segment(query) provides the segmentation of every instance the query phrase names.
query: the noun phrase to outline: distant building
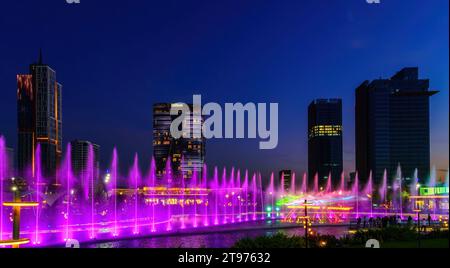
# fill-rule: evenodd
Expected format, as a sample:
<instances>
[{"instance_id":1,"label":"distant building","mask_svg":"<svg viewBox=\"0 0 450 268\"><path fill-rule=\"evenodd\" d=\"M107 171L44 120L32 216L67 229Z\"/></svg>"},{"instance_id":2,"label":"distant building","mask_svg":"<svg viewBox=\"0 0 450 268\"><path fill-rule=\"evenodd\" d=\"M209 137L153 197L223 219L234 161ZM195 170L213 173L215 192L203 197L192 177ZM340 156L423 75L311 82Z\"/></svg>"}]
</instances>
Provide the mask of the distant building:
<instances>
[{"instance_id":1,"label":"distant building","mask_svg":"<svg viewBox=\"0 0 450 268\"><path fill-rule=\"evenodd\" d=\"M389 79L381 79L363 82L356 90L355 124L356 152L356 167L361 181L366 181L371 170L373 174L374 183L380 184L383 176L384 169L388 170L388 177L391 181L396 173L396 169L400 163L404 178L411 178L416 168L418 169L420 181L424 183L430 172L430 141L429 118L429 97L437 93L437 91L429 91L429 79L419 79L418 68L404 68Z\"/></svg>"},{"instance_id":2,"label":"distant building","mask_svg":"<svg viewBox=\"0 0 450 268\"><path fill-rule=\"evenodd\" d=\"M58 180L56 172L61 158L62 149L62 109L61 98L62 85L57 82L56 77L56 72L43 62L41 52L38 63L31 64L29 74L23 74L17 75L17 102L18 124L18 168L22 175L30 175L26 172L30 170L33 176L35 169L35 151L38 143L41 149L41 163L43 176L48 179L51 185L58 185Z\"/></svg>"},{"instance_id":3,"label":"distant building","mask_svg":"<svg viewBox=\"0 0 450 268\"><path fill-rule=\"evenodd\" d=\"M155 160L157 177L162 179L165 172L167 160L170 158L171 162L171 167L175 178L180 178L183 173L186 179L192 178L193 172L197 171L200 175L203 169L205 154L205 140L202 135L201 138L182 138L176 139L171 136L170 129L172 122L178 115L170 116L170 111L173 104L167 103L159 103L153 105L153 152ZM190 116L185 120L190 120L189 124L191 133L195 130L201 134L203 119L198 122L194 121L194 116ZM180 184L180 179L173 184ZM189 105L190 111L192 111L193 106Z\"/></svg>"},{"instance_id":4,"label":"distant building","mask_svg":"<svg viewBox=\"0 0 450 268\"><path fill-rule=\"evenodd\" d=\"M283 187L284 192L289 192L291 189L291 185L293 173L292 170L282 170L280 171L279 172L279 179L280 183L283 183L282 187Z\"/></svg>"},{"instance_id":5,"label":"distant building","mask_svg":"<svg viewBox=\"0 0 450 268\"><path fill-rule=\"evenodd\" d=\"M329 174L331 174L333 184L337 185L340 180L341 174L343 170L343 157L342 118L342 103L341 99L317 99L310 104L308 110L308 167L309 185L313 185L315 175L318 174L319 182L319 187L325 187Z\"/></svg>"},{"instance_id":6,"label":"distant building","mask_svg":"<svg viewBox=\"0 0 450 268\"><path fill-rule=\"evenodd\" d=\"M89 141L79 140L75 140L70 142L71 148L72 170L75 176L80 177L85 170L86 172L88 165L89 149L92 145L93 159L94 178L97 179L99 178L100 162L99 154L100 146Z\"/></svg>"}]
</instances>

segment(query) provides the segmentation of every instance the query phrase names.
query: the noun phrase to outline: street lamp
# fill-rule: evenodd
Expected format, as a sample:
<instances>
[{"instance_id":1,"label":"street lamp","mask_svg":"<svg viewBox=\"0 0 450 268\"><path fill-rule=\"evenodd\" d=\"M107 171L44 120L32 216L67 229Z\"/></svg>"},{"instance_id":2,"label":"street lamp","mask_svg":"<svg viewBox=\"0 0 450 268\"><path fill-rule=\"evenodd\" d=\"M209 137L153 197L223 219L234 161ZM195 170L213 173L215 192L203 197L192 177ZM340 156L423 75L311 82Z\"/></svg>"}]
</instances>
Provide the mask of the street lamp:
<instances>
[{"instance_id":1,"label":"street lamp","mask_svg":"<svg viewBox=\"0 0 450 268\"><path fill-rule=\"evenodd\" d=\"M304 220L305 240L305 248L308 248L308 238L309 226L311 226L311 224L309 222L307 211L308 204L309 205L313 203L308 203L306 199L304 201L305 213Z\"/></svg>"}]
</instances>

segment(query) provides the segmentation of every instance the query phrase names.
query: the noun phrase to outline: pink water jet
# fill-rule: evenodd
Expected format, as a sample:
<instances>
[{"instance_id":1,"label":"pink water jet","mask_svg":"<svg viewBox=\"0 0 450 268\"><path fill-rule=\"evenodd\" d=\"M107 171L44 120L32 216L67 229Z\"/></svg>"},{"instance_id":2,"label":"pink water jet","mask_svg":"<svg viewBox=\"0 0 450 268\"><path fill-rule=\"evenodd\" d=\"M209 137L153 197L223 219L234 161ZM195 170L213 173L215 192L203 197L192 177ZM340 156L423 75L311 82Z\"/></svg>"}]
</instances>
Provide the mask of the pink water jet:
<instances>
[{"instance_id":1,"label":"pink water jet","mask_svg":"<svg viewBox=\"0 0 450 268\"><path fill-rule=\"evenodd\" d=\"M130 188L135 190L134 191L134 223L133 234L139 234L139 227L138 222L139 214L138 216L139 206L139 187L140 179L139 164L138 155L136 152L134 159L134 161L130 176L132 182L130 182Z\"/></svg>"},{"instance_id":2,"label":"pink water jet","mask_svg":"<svg viewBox=\"0 0 450 268\"><path fill-rule=\"evenodd\" d=\"M215 190L214 193L215 202L214 221L214 225L218 225L219 224L218 211L218 207L219 189L218 168L216 167L214 168L213 189Z\"/></svg>"},{"instance_id":3,"label":"pink water jet","mask_svg":"<svg viewBox=\"0 0 450 268\"><path fill-rule=\"evenodd\" d=\"M306 193L308 188L308 183L307 174L306 171L303 175L302 182L301 191L302 193Z\"/></svg>"},{"instance_id":4,"label":"pink water jet","mask_svg":"<svg viewBox=\"0 0 450 268\"><path fill-rule=\"evenodd\" d=\"M234 223L235 223L235 194L236 196L235 187L235 179L234 172L235 174L234 167L232 167L231 172L229 186L231 190L231 199L232 213L232 218L231 222Z\"/></svg>"},{"instance_id":5,"label":"pink water jet","mask_svg":"<svg viewBox=\"0 0 450 268\"><path fill-rule=\"evenodd\" d=\"M316 193L320 192L319 191L319 181L318 183L319 178L318 178L319 176L317 172L314 177L314 188L313 192Z\"/></svg>"},{"instance_id":6,"label":"pink water jet","mask_svg":"<svg viewBox=\"0 0 450 268\"><path fill-rule=\"evenodd\" d=\"M208 204L210 203L206 201L208 201L207 198L204 198L204 216L203 225L205 226L209 226L208 211ZM205 190L208 186L207 171L207 166L205 163L203 167L202 182L203 188L205 188Z\"/></svg>"},{"instance_id":7,"label":"pink water jet","mask_svg":"<svg viewBox=\"0 0 450 268\"><path fill-rule=\"evenodd\" d=\"M172 172L171 163L171 159L170 157L166 159L165 177L167 188L169 188L170 190L172 183ZM171 231L172 229L172 225L171 220L172 222L172 217L171 206L169 202L166 202L167 208L167 222L166 231Z\"/></svg>"},{"instance_id":8,"label":"pink water jet","mask_svg":"<svg viewBox=\"0 0 450 268\"><path fill-rule=\"evenodd\" d=\"M295 195L296 193L296 174L297 173L293 172L291 180L291 187L290 191L292 195Z\"/></svg>"},{"instance_id":9,"label":"pink water jet","mask_svg":"<svg viewBox=\"0 0 450 268\"><path fill-rule=\"evenodd\" d=\"M244 182L243 188L244 192L245 210L245 221L247 221L249 220L248 205L248 191L249 185L248 170L245 171Z\"/></svg>"},{"instance_id":10,"label":"pink water jet","mask_svg":"<svg viewBox=\"0 0 450 268\"><path fill-rule=\"evenodd\" d=\"M71 145L72 144L68 143L66 151L65 161L64 162L64 166L62 174L65 178L66 188L66 201L65 230L64 241L71 239L72 234L70 226L71 222L71 215L72 193L73 175L72 168L71 149Z\"/></svg>"},{"instance_id":11,"label":"pink water jet","mask_svg":"<svg viewBox=\"0 0 450 268\"><path fill-rule=\"evenodd\" d=\"M325 191L326 193L330 193L332 190L332 185L331 172L330 172L327 179L327 182Z\"/></svg>"},{"instance_id":12,"label":"pink water jet","mask_svg":"<svg viewBox=\"0 0 450 268\"><path fill-rule=\"evenodd\" d=\"M118 195L117 191L118 181L118 159L117 150L114 146L111 168L113 185L114 191L112 192L113 198L113 204L114 220L113 231L112 235L116 237L119 235L118 230L118 217L117 213L118 209L117 195Z\"/></svg>"},{"instance_id":13,"label":"pink water jet","mask_svg":"<svg viewBox=\"0 0 450 268\"><path fill-rule=\"evenodd\" d=\"M258 178L259 190L260 194L260 198L261 206L260 204L261 210L261 220L263 220L265 219L264 202L264 196L263 189L262 178L261 173L259 173Z\"/></svg>"},{"instance_id":14,"label":"pink water jet","mask_svg":"<svg viewBox=\"0 0 450 268\"><path fill-rule=\"evenodd\" d=\"M274 211L275 211L274 205L275 199L275 191L274 178L274 174L272 171L270 178L269 191L271 206L270 210L271 218L274 219L275 217Z\"/></svg>"},{"instance_id":15,"label":"pink water jet","mask_svg":"<svg viewBox=\"0 0 450 268\"><path fill-rule=\"evenodd\" d=\"M87 173L86 177L89 179L86 181L87 185L85 186L87 189L88 197L90 201L91 211L90 210L91 220L91 224L90 239L94 239L96 235L95 230L95 186L94 165L94 153L92 144L89 144L88 150L87 169Z\"/></svg>"},{"instance_id":16,"label":"pink water jet","mask_svg":"<svg viewBox=\"0 0 450 268\"><path fill-rule=\"evenodd\" d=\"M223 212L222 210L223 218L223 224L227 224L227 218L228 196L227 191L226 193L227 187L226 169L224 166L222 174L222 185L221 190L222 188L221 195L222 202Z\"/></svg>"},{"instance_id":17,"label":"pink water jet","mask_svg":"<svg viewBox=\"0 0 450 268\"><path fill-rule=\"evenodd\" d=\"M358 172L356 172L355 179L352 189L352 193L355 197L356 203L356 218L359 218L359 183Z\"/></svg>"},{"instance_id":18,"label":"pink water jet","mask_svg":"<svg viewBox=\"0 0 450 268\"><path fill-rule=\"evenodd\" d=\"M256 175L255 172L252 177L252 199L253 215L252 220L255 221L257 217L256 216L257 206L256 202L257 203L256 199L257 195Z\"/></svg>"},{"instance_id":19,"label":"pink water jet","mask_svg":"<svg viewBox=\"0 0 450 268\"><path fill-rule=\"evenodd\" d=\"M341 174L340 187L340 191L343 192L346 190L345 183L345 177L344 170Z\"/></svg>"},{"instance_id":20,"label":"pink water jet","mask_svg":"<svg viewBox=\"0 0 450 268\"><path fill-rule=\"evenodd\" d=\"M238 204L238 208L239 212L238 221L241 222L242 220L242 197L241 180L241 173L239 169L237 172L236 181L237 179L237 188L239 189Z\"/></svg>"},{"instance_id":21,"label":"pink water jet","mask_svg":"<svg viewBox=\"0 0 450 268\"><path fill-rule=\"evenodd\" d=\"M41 147L39 143L38 142L35 152L35 158L34 156L35 161L34 165L35 169L35 191L36 201L39 205L36 207L35 224L35 229L34 244L40 244L40 234L39 232L40 224L39 220L40 216L40 194L41 188L40 190L40 185L42 181L42 177L41 156Z\"/></svg>"},{"instance_id":22,"label":"pink water jet","mask_svg":"<svg viewBox=\"0 0 450 268\"><path fill-rule=\"evenodd\" d=\"M185 200L186 186L186 176L185 171L182 171L181 181L182 193L182 197L183 201ZM179 228L184 229L186 228L185 221L185 205L183 202L181 205L181 226L181 227ZM186 165L186 164L183 157L181 163L183 164L181 165Z\"/></svg>"},{"instance_id":23,"label":"pink water jet","mask_svg":"<svg viewBox=\"0 0 450 268\"><path fill-rule=\"evenodd\" d=\"M364 190L364 194L370 199L370 217L373 217L373 186L372 171L370 171L369 178Z\"/></svg>"},{"instance_id":24,"label":"pink water jet","mask_svg":"<svg viewBox=\"0 0 450 268\"><path fill-rule=\"evenodd\" d=\"M198 227L197 218L197 200L194 199L194 205L193 222L193 227L196 228ZM197 182L197 171L195 170L193 171L192 188L194 189L194 193L198 187ZM184 208L184 205L183 206Z\"/></svg>"},{"instance_id":25,"label":"pink water jet","mask_svg":"<svg viewBox=\"0 0 450 268\"><path fill-rule=\"evenodd\" d=\"M156 165L154 157L152 157L152 159L150 169L150 181L151 193L155 194L155 190L154 189L156 185ZM151 231L152 233L156 232L155 219L156 215L155 214L155 202L153 201L151 201L151 208L152 212L151 214L152 218Z\"/></svg>"},{"instance_id":26,"label":"pink water jet","mask_svg":"<svg viewBox=\"0 0 450 268\"><path fill-rule=\"evenodd\" d=\"M384 204L385 208L385 214L387 214L387 170L385 169L383 174L383 178L381 188L380 186L379 192L381 199Z\"/></svg>"}]
</instances>

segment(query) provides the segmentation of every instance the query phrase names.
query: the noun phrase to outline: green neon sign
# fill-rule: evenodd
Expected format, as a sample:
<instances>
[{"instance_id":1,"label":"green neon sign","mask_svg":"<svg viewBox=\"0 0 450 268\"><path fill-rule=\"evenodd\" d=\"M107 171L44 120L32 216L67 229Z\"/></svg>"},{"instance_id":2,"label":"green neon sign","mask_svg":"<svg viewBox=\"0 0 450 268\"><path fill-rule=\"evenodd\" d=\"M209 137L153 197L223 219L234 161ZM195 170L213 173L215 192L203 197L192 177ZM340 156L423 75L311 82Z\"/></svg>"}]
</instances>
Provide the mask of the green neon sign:
<instances>
[{"instance_id":1,"label":"green neon sign","mask_svg":"<svg viewBox=\"0 0 450 268\"><path fill-rule=\"evenodd\" d=\"M449 188L448 186L446 187L421 187L420 190L420 195L423 196L440 195L448 195L449 193Z\"/></svg>"}]
</instances>

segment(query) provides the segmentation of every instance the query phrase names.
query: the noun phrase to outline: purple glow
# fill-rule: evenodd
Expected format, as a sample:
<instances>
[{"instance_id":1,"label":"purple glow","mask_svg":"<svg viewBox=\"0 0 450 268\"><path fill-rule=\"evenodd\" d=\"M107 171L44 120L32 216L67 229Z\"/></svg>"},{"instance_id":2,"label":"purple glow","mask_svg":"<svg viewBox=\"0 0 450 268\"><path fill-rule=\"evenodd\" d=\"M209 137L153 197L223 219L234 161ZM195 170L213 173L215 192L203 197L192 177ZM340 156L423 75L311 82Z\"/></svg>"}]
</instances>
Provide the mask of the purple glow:
<instances>
[{"instance_id":1,"label":"purple glow","mask_svg":"<svg viewBox=\"0 0 450 268\"><path fill-rule=\"evenodd\" d=\"M166 164L166 172L157 179L155 159L152 159L149 171L145 177L139 168L139 159L136 155L127 175L122 177L119 173L117 149L113 149L111 167L106 173L104 180L100 181L95 168L94 152L91 145L89 149L86 166L78 175L73 174L71 162L71 148L69 143L64 158L57 172L62 184L56 193L50 193L46 179L42 176L41 157L41 149L38 143L35 152L34 173L30 166L30 181L31 195L27 195L23 201L36 201L40 203L40 207L23 210L21 222L23 226L21 237L31 239L34 244L56 245L67 239L76 239L82 242L92 239L111 239L115 237L123 238L138 235L175 233L182 229L189 232L195 228L205 227L209 225L232 224L238 221L256 221L268 219L286 219L303 215L303 203L306 198L311 204L311 218L320 222L337 223L349 220L362 215L373 217L394 214L399 212L411 215L411 211L397 207L393 206L374 206L374 201L378 204L388 204L387 189L387 173L383 177L383 185L378 189L381 196L380 201L373 198L374 189L372 173L361 191L357 175L351 189L346 191L343 175L339 189L332 189L329 182L325 190L316 192L317 188L308 192L306 173L303 176L301 193L297 193L294 173L289 191L284 191L276 185L275 174L271 173L267 189L263 189L264 178L256 171L249 176L249 171L245 170L243 183L240 170L222 168L223 172L219 175L218 167L214 167L213 177L209 179L206 164L201 174L199 170L192 172L192 180L185 176L177 177L172 172L170 158ZM10 200L12 195L5 186L8 173L5 139L0 137L0 155L1 201ZM2 239L8 239L12 234L5 217L10 213L4 207L1 211L2 224L0 232ZM395 193L391 201L398 200L401 185L393 189ZM103 191L97 190L100 186L105 186ZM402 177L398 171L396 177Z\"/></svg>"}]
</instances>

